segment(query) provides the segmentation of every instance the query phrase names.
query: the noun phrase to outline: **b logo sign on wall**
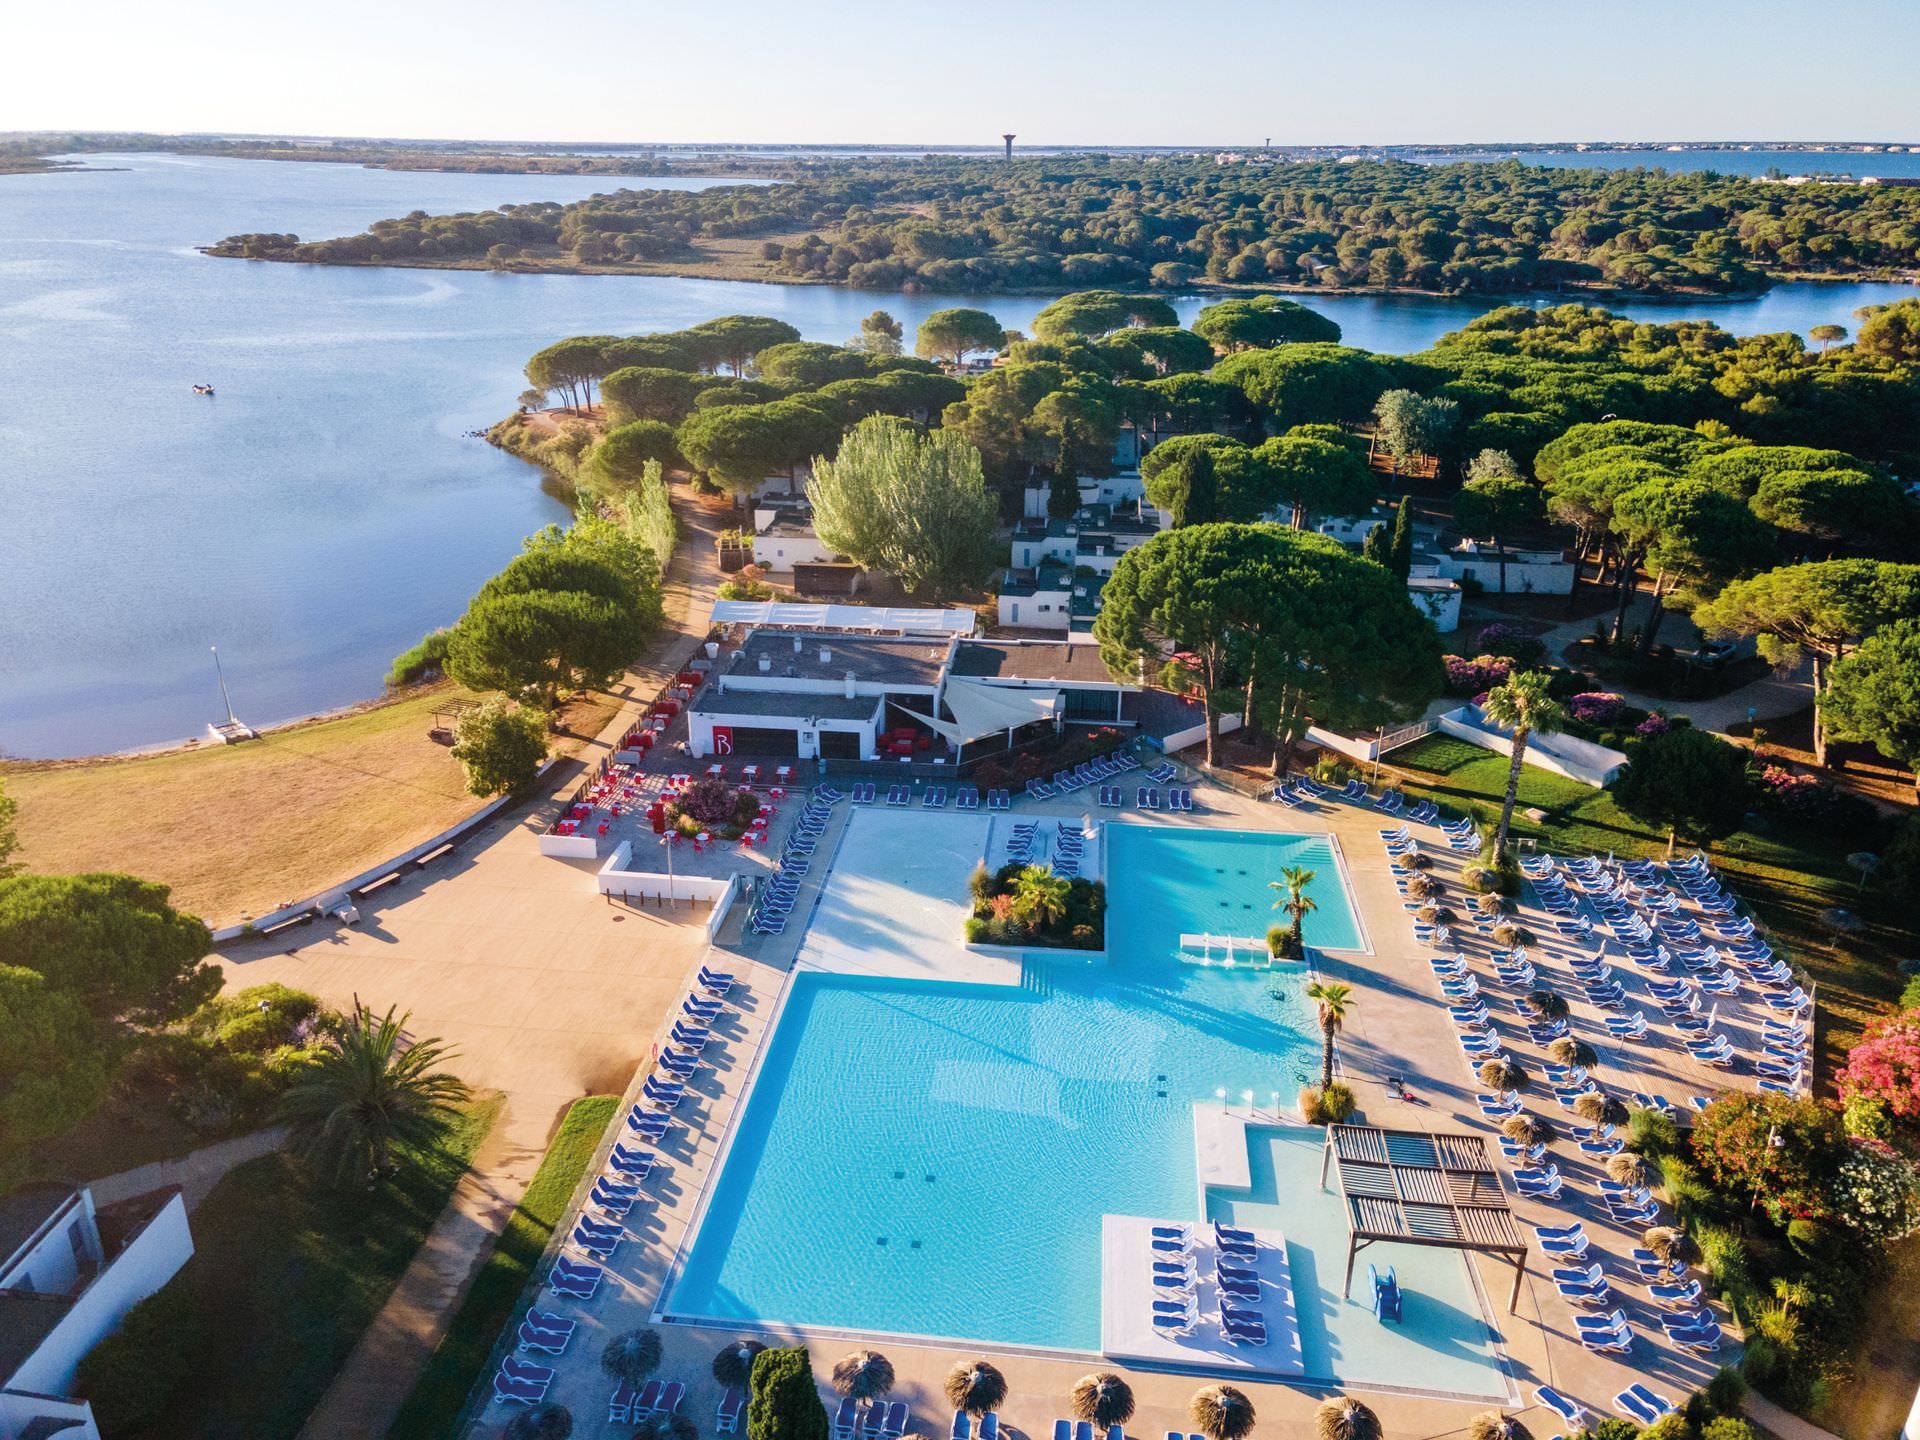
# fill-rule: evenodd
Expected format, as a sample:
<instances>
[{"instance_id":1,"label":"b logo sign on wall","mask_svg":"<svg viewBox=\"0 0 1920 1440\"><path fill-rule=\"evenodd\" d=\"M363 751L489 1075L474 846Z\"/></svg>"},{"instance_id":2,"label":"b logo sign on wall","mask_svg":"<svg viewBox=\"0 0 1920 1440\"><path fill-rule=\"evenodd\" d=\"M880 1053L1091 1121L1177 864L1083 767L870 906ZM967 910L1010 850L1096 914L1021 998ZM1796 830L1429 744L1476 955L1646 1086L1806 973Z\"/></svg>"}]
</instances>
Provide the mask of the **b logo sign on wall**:
<instances>
[{"instance_id":1,"label":"b logo sign on wall","mask_svg":"<svg viewBox=\"0 0 1920 1440\"><path fill-rule=\"evenodd\" d=\"M719 755L730 755L734 752L732 727L715 726L712 732L713 741L712 746L713 753Z\"/></svg>"}]
</instances>

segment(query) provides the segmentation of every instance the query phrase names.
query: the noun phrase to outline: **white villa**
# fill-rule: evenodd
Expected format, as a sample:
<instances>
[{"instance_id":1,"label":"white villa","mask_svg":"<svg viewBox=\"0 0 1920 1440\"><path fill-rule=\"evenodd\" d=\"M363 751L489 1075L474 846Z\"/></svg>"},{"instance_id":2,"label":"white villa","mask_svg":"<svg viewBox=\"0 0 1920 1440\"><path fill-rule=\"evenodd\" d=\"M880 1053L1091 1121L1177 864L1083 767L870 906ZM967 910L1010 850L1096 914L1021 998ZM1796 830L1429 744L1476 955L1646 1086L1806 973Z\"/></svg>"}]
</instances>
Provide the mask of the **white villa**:
<instances>
[{"instance_id":1,"label":"white villa","mask_svg":"<svg viewBox=\"0 0 1920 1440\"><path fill-rule=\"evenodd\" d=\"M79 1362L121 1323L128 1311L166 1284L194 1252L183 1197L174 1189L97 1210L89 1189L55 1182L35 1182L0 1197L0 1436L10 1440L100 1440L89 1404L69 1396Z\"/></svg>"}]
</instances>

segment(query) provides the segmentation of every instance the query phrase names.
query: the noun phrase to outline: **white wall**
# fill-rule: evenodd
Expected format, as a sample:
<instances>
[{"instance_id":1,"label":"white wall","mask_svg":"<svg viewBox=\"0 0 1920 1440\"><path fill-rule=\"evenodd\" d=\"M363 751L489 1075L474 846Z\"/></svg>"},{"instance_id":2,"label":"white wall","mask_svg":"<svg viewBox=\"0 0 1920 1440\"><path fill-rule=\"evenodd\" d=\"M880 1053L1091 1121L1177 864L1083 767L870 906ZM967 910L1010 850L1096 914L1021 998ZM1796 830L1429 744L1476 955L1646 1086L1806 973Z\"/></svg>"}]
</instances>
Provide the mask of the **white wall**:
<instances>
[{"instance_id":1,"label":"white wall","mask_svg":"<svg viewBox=\"0 0 1920 1440\"><path fill-rule=\"evenodd\" d=\"M816 535L775 534L755 536L753 542L754 563L772 571L790 571L798 564L813 564L832 563L839 558L839 553L821 542Z\"/></svg>"},{"instance_id":2,"label":"white wall","mask_svg":"<svg viewBox=\"0 0 1920 1440\"><path fill-rule=\"evenodd\" d=\"M998 620L1001 625L1065 631L1069 628L1071 616L1071 597L1064 591L1041 591L1032 595L1000 596L997 603Z\"/></svg>"},{"instance_id":3,"label":"white wall","mask_svg":"<svg viewBox=\"0 0 1920 1440\"><path fill-rule=\"evenodd\" d=\"M1562 595L1571 594L1574 568L1572 562L1557 558L1531 560L1509 554L1506 570L1506 593L1528 593ZM1490 550L1479 552L1449 551L1437 557L1440 576L1451 579L1476 579L1488 593L1501 593L1499 558Z\"/></svg>"},{"instance_id":4,"label":"white wall","mask_svg":"<svg viewBox=\"0 0 1920 1440\"><path fill-rule=\"evenodd\" d=\"M559 858L588 859L596 858L598 852L597 837L590 833L578 833L566 835L548 833L539 837L538 848L540 854Z\"/></svg>"},{"instance_id":5,"label":"white wall","mask_svg":"<svg viewBox=\"0 0 1920 1440\"><path fill-rule=\"evenodd\" d=\"M1416 583L1410 579L1406 590L1414 605L1432 621L1439 633L1450 634L1458 629L1460 617L1463 593L1457 584L1439 586L1432 583Z\"/></svg>"},{"instance_id":6,"label":"white wall","mask_svg":"<svg viewBox=\"0 0 1920 1440\"><path fill-rule=\"evenodd\" d=\"M140 1233L80 1295L62 1320L10 1380L10 1388L62 1395L70 1388L78 1363L101 1340L116 1330L130 1309L166 1284L194 1252L183 1197L176 1192Z\"/></svg>"},{"instance_id":7,"label":"white wall","mask_svg":"<svg viewBox=\"0 0 1920 1440\"><path fill-rule=\"evenodd\" d=\"M1601 789L1615 778L1627 759L1626 754L1567 735L1530 736L1523 762ZM1437 717L1437 725L1443 732L1509 757L1512 753L1511 736L1485 719L1474 705L1465 705Z\"/></svg>"},{"instance_id":8,"label":"white wall","mask_svg":"<svg viewBox=\"0 0 1920 1440\"><path fill-rule=\"evenodd\" d=\"M797 759L814 759L820 754L818 735L824 732L853 733L859 737L859 755L863 760L875 757L880 706L876 695L876 714L864 720L768 715L730 715L723 712L689 712L688 753L691 758L704 759L713 753L713 732L716 726L787 730L796 732Z\"/></svg>"},{"instance_id":9,"label":"white wall","mask_svg":"<svg viewBox=\"0 0 1920 1440\"><path fill-rule=\"evenodd\" d=\"M631 843L622 841L597 875L597 890L601 893L635 898L718 901L734 887L736 876L724 879L694 875L670 875L665 871L642 871L625 868L632 863Z\"/></svg>"},{"instance_id":10,"label":"white wall","mask_svg":"<svg viewBox=\"0 0 1920 1440\"><path fill-rule=\"evenodd\" d=\"M1163 753L1170 754L1197 744L1203 743L1206 738L1206 725L1204 721L1188 729L1165 737L1162 742ZM1229 713L1219 716L1220 733L1225 734L1241 728L1241 716Z\"/></svg>"}]
</instances>

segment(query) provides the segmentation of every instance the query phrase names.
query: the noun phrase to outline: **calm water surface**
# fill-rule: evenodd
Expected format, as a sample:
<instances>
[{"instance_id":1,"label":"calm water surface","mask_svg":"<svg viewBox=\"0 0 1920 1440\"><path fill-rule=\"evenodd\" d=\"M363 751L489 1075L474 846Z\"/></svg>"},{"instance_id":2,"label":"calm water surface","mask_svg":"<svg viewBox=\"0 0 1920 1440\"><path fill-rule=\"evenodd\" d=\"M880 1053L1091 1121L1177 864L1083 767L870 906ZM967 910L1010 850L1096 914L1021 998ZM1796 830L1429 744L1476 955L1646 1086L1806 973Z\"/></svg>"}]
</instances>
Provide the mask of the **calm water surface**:
<instances>
[{"instance_id":1,"label":"calm water surface","mask_svg":"<svg viewBox=\"0 0 1920 1440\"><path fill-rule=\"evenodd\" d=\"M544 276L300 266L207 259L192 248L235 232L275 229L321 239L417 208L443 213L539 199L569 201L611 187L606 178L399 173L340 166L154 155L97 158L89 172L0 177L0 753L66 757L195 736L220 710L207 647L218 643L239 714L261 726L374 695L389 659L428 630L456 618L471 592L513 554L522 535L566 514L524 464L464 435L511 410L528 353L569 333L644 333L738 311L780 316L812 340L844 341L876 305L912 326L942 305L977 303L1024 329L1043 299L854 293L840 289L639 277ZM1733 304L1622 306L1649 318L1710 317L1734 331L1799 330L1914 291L1907 286L1797 286ZM1487 308L1484 303L1403 297L1314 297L1309 303L1340 321L1348 343L1388 352L1417 351ZM218 387L212 400L190 392L198 380ZM1203 301L1187 297L1178 306L1188 320Z\"/></svg>"},{"instance_id":2,"label":"calm water surface","mask_svg":"<svg viewBox=\"0 0 1920 1440\"><path fill-rule=\"evenodd\" d=\"M1686 150L1680 151L1610 150L1474 153L1431 152L1407 157L1422 163L1449 163L1465 160L1496 160L1516 158L1528 164L1564 168L1661 168L1671 171L1711 171L1726 175L1761 176L1776 170L1787 175L1849 175L1853 177L1920 177L1920 154L1834 150L1815 152L1810 151L1757 149L1753 150Z\"/></svg>"}]
</instances>

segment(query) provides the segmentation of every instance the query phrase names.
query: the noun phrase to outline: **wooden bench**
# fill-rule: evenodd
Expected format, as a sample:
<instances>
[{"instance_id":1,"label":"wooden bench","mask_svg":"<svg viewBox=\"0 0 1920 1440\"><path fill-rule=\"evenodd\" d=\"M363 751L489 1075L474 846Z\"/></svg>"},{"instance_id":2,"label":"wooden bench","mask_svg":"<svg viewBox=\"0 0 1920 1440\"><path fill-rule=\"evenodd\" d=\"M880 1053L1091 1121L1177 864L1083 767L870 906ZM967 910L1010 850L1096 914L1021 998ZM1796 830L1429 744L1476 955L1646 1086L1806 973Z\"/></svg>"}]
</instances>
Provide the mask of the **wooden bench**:
<instances>
[{"instance_id":1,"label":"wooden bench","mask_svg":"<svg viewBox=\"0 0 1920 1440\"><path fill-rule=\"evenodd\" d=\"M455 847L454 842L447 842L416 858L412 863L417 868L423 868L433 861L451 852Z\"/></svg>"}]
</instances>

